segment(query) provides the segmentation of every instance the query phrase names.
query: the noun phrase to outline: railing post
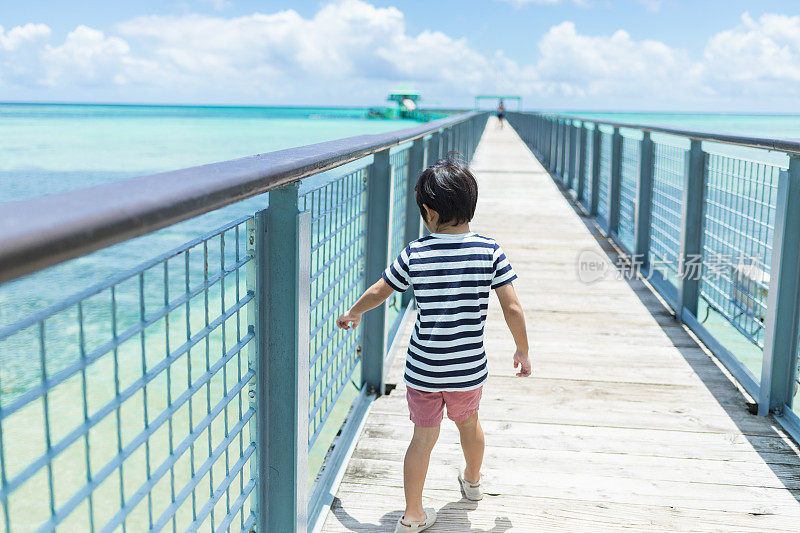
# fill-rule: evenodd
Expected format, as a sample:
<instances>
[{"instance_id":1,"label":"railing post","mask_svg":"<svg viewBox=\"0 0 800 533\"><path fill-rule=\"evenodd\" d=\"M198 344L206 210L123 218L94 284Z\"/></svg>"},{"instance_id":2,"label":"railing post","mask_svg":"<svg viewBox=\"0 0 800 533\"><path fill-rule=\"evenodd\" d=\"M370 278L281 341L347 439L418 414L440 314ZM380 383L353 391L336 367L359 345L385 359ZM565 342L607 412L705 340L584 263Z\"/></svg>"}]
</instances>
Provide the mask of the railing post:
<instances>
[{"instance_id":1,"label":"railing post","mask_svg":"<svg viewBox=\"0 0 800 533\"><path fill-rule=\"evenodd\" d=\"M595 123L592 135L593 133L592 167L590 209L590 215L594 217L598 214L599 194L600 172L601 133L599 128L599 124Z\"/></svg>"},{"instance_id":2,"label":"railing post","mask_svg":"<svg viewBox=\"0 0 800 533\"><path fill-rule=\"evenodd\" d=\"M537 151L540 155L543 154L544 136L544 120L541 115L537 115L535 119L535 142Z\"/></svg>"},{"instance_id":3,"label":"railing post","mask_svg":"<svg viewBox=\"0 0 800 533\"><path fill-rule=\"evenodd\" d=\"M475 151L477 134L475 125L477 117L472 117L474 118L470 119L467 126L469 143L468 141L468 150L469 154L468 161L471 162Z\"/></svg>"},{"instance_id":4,"label":"railing post","mask_svg":"<svg viewBox=\"0 0 800 533\"><path fill-rule=\"evenodd\" d=\"M579 146L577 178L578 180L576 194L577 201L583 201L585 196L586 167L587 147L587 132L584 124L582 122L579 132Z\"/></svg>"},{"instance_id":5,"label":"railing post","mask_svg":"<svg viewBox=\"0 0 800 533\"><path fill-rule=\"evenodd\" d=\"M406 244L420 237L421 217L419 209L416 202L416 196L415 187L418 177L424 169L424 162L425 154L424 139L421 138L414 141L409 151L408 168L408 174L406 194L405 232L404 239ZM401 302L404 309L413 298L413 290L410 288L402 294Z\"/></svg>"},{"instance_id":6,"label":"railing post","mask_svg":"<svg viewBox=\"0 0 800 533\"><path fill-rule=\"evenodd\" d=\"M572 128L571 120L565 123L564 136L564 152L562 174L562 182L565 187L569 186L571 164L572 140L571 134Z\"/></svg>"},{"instance_id":7,"label":"railing post","mask_svg":"<svg viewBox=\"0 0 800 533\"><path fill-rule=\"evenodd\" d=\"M654 145L649 131L644 131L642 140L640 144L640 157L639 180L637 187L637 196L636 215L634 229L634 255L640 266L647 268L648 252L649 248L654 170Z\"/></svg>"},{"instance_id":8,"label":"railing post","mask_svg":"<svg viewBox=\"0 0 800 533\"><path fill-rule=\"evenodd\" d=\"M560 119L555 118L554 121L554 125L552 137L553 152L551 164L553 170L553 174L557 175L558 171L559 155L559 144L561 123Z\"/></svg>"},{"instance_id":9,"label":"railing post","mask_svg":"<svg viewBox=\"0 0 800 533\"><path fill-rule=\"evenodd\" d=\"M255 374L248 387L249 407L256 412L250 423L250 440L255 449L250 461L250 478L256 483L250 498L252 512L255 516L255 531L267 531L268 501L267 481L269 477L267 440L268 432L266 421L260 424L261 415L268 411L268 368L266 362L259 365L259 360L266 359L267 320L260 318L266 316L266 275L267 271L266 252L266 211L259 211L247 224L247 255L252 258L247 264L246 277L246 286L248 294L252 294L253 298L247 307L248 333L255 335L248 347L248 369Z\"/></svg>"},{"instance_id":10,"label":"railing post","mask_svg":"<svg viewBox=\"0 0 800 533\"><path fill-rule=\"evenodd\" d=\"M576 125L572 124L570 126L570 158L569 173L568 188L573 190L576 188L578 161L578 130Z\"/></svg>"},{"instance_id":11,"label":"railing post","mask_svg":"<svg viewBox=\"0 0 800 533\"><path fill-rule=\"evenodd\" d=\"M367 189L366 238L365 279L367 287L379 279L388 262L390 222L389 218L391 195L391 169L388 148L374 154L373 162L369 167ZM380 395L384 393L384 371L383 367L386 329L385 308L383 303L378 309L365 314L363 319L362 380L370 393Z\"/></svg>"},{"instance_id":12,"label":"railing post","mask_svg":"<svg viewBox=\"0 0 800 533\"><path fill-rule=\"evenodd\" d=\"M466 146L466 155L467 163L471 162L473 153L474 145L474 130L473 125L474 121L474 117L468 121L465 126Z\"/></svg>"},{"instance_id":13,"label":"railing post","mask_svg":"<svg viewBox=\"0 0 800 533\"><path fill-rule=\"evenodd\" d=\"M765 331L761 378L758 402L758 415L766 415L771 412L780 415L785 407L789 405L793 396L794 380L798 338L798 324L800 285L800 156L793 154L790 158L788 170L780 173L778 184L774 234L770 270L770 280L765 321Z\"/></svg>"},{"instance_id":14,"label":"railing post","mask_svg":"<svg viewBox=\"0 0 800 533\"><path fill-rule=\"evenodd\" d=\"M617 235L619 227L620 207L621 173L622 139L618 126L614 128L612 139L611 170L608 199L609 203L608 210L608 230L609 234Z\"/></svg>"},{"instance_id":15,"label":"railing post","mask_svg":"<svg viewBox=\"0 0 800 533\"><path fill-rule=\"evenodd\" d=\"M561 127L560 150L560 164L559 177L562 184L566 183L567 159L568 141L568 127L567 121L563 121Z\"/></svg>"},{"instance_id":16,"label":"railing post","mask_svg":"<svg viewBox=\"0 0 800 533\"><path fill-rule=\"evenodd\" d=\"M448 158L451 150L452 134L449 128L445 128L441 134L441 158Z\"/></svg>"},{"instance_id":17,"label":"railing post","mask_svg":"<svg viewBox=\"0 0 800 533\"><path fill-rule=\"evenodd\" d=\"M310 213L298 210L298 183L292 183L269 192L269 208L256 213L253 239L255 290L254 320L256 377L255 394L257 437L257 466L258 476L257 517L258 531L306 532L307 523L308 393L309 357Z\"/></svg>"},{"instance_id":18,"label":"railing post","mask_svg":"<svg viewBox=\"0 0 800 533\"><path fill-rule=\"evenodd\" d=\"M428 143L425 166L427 167L432 165L441 158L441 133L437 131L432 133Z\"/></svg>"},{"instance_id":19,"label":"railing post","mask_svg":"<svg viewBox=\"0 0 800 533\"><path fill-rule=\"evenodd\" d=\"M558 153L557 170L557 175L561 181L563 174L564 170L565 142L565 121L561 120L559 122Z\"/></svg>"},{"instance_id":20,"label":"railing post","mask_svg":"<svg viewBox=\"0 0 800 533\"><path fill-rule=\"evenodd\" d=\"M528 124L528 128L529 144L536 150L536 136L538 131L537 127L538 123L538 117L533 115L528 115L527 118Z\"/></svg>"},{"instance_id":21,"label":"railing post","mask_svg":"<svg viewBox=\"0 0 800 533\"><path fill-rule=\"evenodd\" d=\"M473 151L472 156L474 157L477 152L477 146L479 145L480 141L483 131L481 126L483 123L483 118L476 117L473 121L473 129L474 133L473 142Z\"/></svg>"},{"instance_id":22,"label":"railing post","mask_svg":"<svg viewBox=\"0 0 800 533\"><path fill-rule=\"evenodd\" d=\"M550 148L552 144L552 119L548 118L543 118L542 133L542 152L545 158L545 160L549 165L550 157Z\"/></svg>"},{"instance_id":23,"label":"railing post","mask_svg":"<svg viewBox=\"0 0 800 533\"><path fill-rule=\"evenodd\" d=\"M432 134L429 140L425 158L425 167L429 167L438 161L440 158L441 134L437 131ZM423 224L421 230L423 235L428 235L429 233L428 229ZM414 205L416 205L416 198L414 198Z\"/></svg>"},{"instance_id":24,"label":"railing post","mask_svg":"<svg viewBox=\"0 0 800 533\"><path fill-rule=\"evenodd\" d=\"M698 303L700 279L700 264L702 248L703 216L703 208L705 189L705 154L702 149L701 141L693 139L687 157L683 191L678 277L678 308L676 312L678 320L682 320L683 312L687 311L696 316Z\"/></svg>"},{"instance_id":25,"label":"railing post","mask_svg":"<svg viewBox=\"0 0 800 533\"><path fill-rule=\"evenodd\" d=\"M554 163L556 176L560 178L561 170L561 159L563 151L563 122L559 119L557 120L556 141L556 160Z\"/></svg>"}]
</instances>

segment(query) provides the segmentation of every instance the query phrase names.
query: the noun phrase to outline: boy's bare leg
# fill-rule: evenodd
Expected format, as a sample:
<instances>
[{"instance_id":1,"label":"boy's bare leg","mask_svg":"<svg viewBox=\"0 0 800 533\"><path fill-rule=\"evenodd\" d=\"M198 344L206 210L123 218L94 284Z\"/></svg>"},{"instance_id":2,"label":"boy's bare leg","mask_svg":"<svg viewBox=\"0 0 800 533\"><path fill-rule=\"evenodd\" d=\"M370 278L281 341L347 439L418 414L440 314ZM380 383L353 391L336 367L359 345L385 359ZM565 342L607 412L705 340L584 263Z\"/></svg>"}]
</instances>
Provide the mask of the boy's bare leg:
<instances>
[{"instance_id":1,"label":"boy's bare leg","mask_svg":"<svg viewBox=\"0 0 800 533\"><path fill-rule=\"evenodd\" d=\"M485 444L484 434L476 412L465 420L456 423L460 433L460 440L466 463L466 467L464 471L464 479L469 482L478 482L480 477L480 470L483 460Z\"/></svg>"},{"instance_id":2,"label":"boy's bare leg","mask_svg":"<svg viewBox=\"0 0 800 533\"><path fill-rule=\"evenodd\" d=\"M431 453L439 435L440 426L424 427L415 425L412 439L405 455L404 466L404 488L406 504L404 518L409 521L416 522L426 519L422 504L422 493L427 472Z\"/></svg>"}]
</instances>

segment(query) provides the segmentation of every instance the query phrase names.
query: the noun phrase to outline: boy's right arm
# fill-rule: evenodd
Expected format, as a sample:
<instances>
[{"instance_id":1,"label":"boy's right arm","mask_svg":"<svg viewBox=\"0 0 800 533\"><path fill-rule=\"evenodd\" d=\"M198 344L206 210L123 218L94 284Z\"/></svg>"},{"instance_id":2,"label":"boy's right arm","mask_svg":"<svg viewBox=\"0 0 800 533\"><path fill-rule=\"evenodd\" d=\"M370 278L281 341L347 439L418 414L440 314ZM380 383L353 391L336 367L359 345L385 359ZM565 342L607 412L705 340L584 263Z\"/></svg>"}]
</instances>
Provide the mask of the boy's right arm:
<instances>
[{"instance_id":1,"label":"boy's right arm","mask_svg":"<svg viewBox=\"0 0 800 533\"><path fill-rule=\"evenodd\" d=\"M356 328L359 324L363 313L378 306L390 297L394 290L382 277L366 290L356 303L346 312L337 318L337 327L344 329Z\"/></svg>"},{"instance_id":2,"label":"boy's right arm","mask_svg":"<svg viewBox=\"0 0 800 533\"><path fill-rule=\"evenodd\" d=\"M495 289L497 295L507 324L516 344L516 350L513 359L515 368L520 367L517 376L526 377L531 375L531 363L528 354L529 349L525 321L524 312L515 292L512 283L507 283Z\"/></svg>"}]
</instances>

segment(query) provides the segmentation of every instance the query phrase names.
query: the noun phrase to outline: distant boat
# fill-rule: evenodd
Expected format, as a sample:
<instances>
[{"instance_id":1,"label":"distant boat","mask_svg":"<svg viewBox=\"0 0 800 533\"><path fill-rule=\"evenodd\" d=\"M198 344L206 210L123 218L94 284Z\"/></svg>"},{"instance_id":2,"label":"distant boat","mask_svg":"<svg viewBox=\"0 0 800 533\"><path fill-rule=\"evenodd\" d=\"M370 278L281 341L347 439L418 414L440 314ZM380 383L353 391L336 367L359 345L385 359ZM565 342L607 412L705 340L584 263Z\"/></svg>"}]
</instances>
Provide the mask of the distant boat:
<instances>
[{"instance_id":1,"label":"distant boat","mask_svg":"<svg viewBox=\"0 0 800 533\"><path fill-rule=\"evenodd\" d=\"M400 118L416 118L415 113L418 107L417 102L421 99L421 95L417 92L409 90L403 90L401 89L390 93L386 100L396 102L398 106L398 114Z\"/></svg>"},{"instance_id":2,"label":"distant boat","mask_svg":"<svg viewBox=\"0 0 800 533\"><path fill-rule=\"evenodd\" d=\"M368 118L395 119L403 119L420 120L424 121L429 119L429 114L419 110L418 103L422 98L419 93L408 88L402 87L388 94L387 101L397 102L397 108L392 108L388 107L382 108L371 108L368 113Z\"/></svg>"}]
</instances>

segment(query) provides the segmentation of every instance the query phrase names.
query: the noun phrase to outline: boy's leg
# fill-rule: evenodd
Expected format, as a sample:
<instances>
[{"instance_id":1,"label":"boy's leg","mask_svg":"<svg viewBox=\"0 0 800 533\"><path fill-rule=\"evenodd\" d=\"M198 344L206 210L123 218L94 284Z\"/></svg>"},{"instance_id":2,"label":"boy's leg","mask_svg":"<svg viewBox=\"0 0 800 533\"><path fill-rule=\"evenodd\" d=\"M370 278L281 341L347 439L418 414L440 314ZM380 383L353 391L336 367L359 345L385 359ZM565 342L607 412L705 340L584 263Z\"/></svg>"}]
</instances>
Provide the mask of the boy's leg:
<instances>
[{"instance_id":1,"label":"boy's leg","mask_svg":"<svg viewBox=\"0 0 800 533\"><path fill-rule=\"evenodd\" d=\"M430 458L431 452L438 438L440 426L424 427L415 424L413 436L406 453L404 463L404 486L406 505L404 517L407 521L417 522L426 519L422 504L422 493Z\"/></svg>"},{"instance_id":2,"label":"boy's leg","mask_svg":"<svg viewBox=\"0 0 800 533\"><path fill-rule=\"evenodd\" d=\"M484 454L485 443L484 434L478 417L478 413L476 412L464 420L456 422L460 435L460 440L466 463L466 467L464 471L464 479L469 482L478 483L480 476L480 470Z\"/></svg>"}]
</instances>

